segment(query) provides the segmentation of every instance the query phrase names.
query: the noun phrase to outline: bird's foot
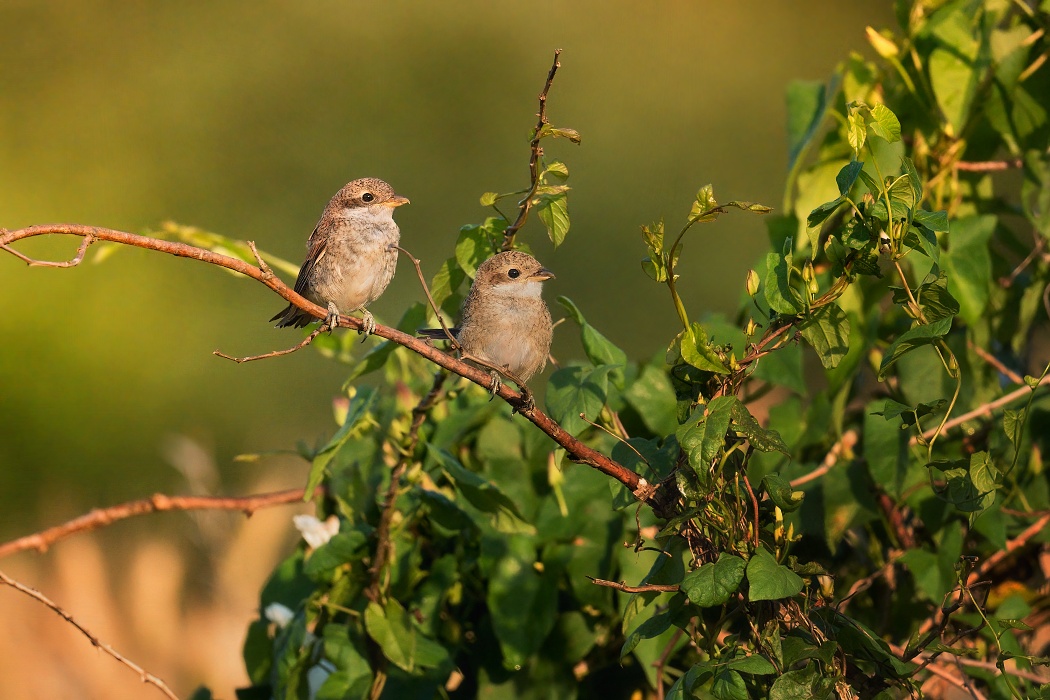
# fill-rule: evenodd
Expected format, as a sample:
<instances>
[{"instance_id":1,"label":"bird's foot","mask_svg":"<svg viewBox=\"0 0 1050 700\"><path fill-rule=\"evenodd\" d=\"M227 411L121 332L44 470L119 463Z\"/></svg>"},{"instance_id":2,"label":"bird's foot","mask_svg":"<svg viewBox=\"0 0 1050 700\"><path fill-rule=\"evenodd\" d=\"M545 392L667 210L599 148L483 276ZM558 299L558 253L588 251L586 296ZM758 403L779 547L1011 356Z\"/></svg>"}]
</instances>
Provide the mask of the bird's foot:
<instances>
[{"instance_id":1,"label":"bird's foot","mask_svg":"<svg viewBox=\"0 0 1050 700\"><path fill-rule=\"evenodd\" d=\"M514 408L514 412L523 413L528 413L535 409L536 405L534 397L531 391L524 384L520 384L519 386L521 397L519 405Z\"/></svg>"},{"instance_id":2,"label":"bird's foot","mask_svg":"<svg viewBox=\"0 0 1050 700\"><path fill-rule=\"evenodd\" d=\"M333 302L329 302L327 306L327 314L324 320L324 324L327 328L328 333L330 336L334 329L338 327L338 321L340 314L339 310Z\"/></svg>"},{"instance_id":3,"label":"bird's foot","mask_svg":"<svg viewBox=\"0 0 1050 700\"><path fill-rule=\"evenodd\" d=\"M362 339L362 343L366 340L368 336L375 333L377 324L372 314L366 309L361 309L362 313L362 328L358 331L364 336Z\"/></svg>"},{"instance_id":4,"label":"bird's foot","mask_svg":"<svg viewBox=\"0 0 1050 700\"><path fill-rule=\"evenodd\" d=\"M491 378L490 395L491 396L490 401L494 399L496 395L502 387L502 381L497 371L493 369L489 373Z\"/></svg>"}]
</instances>

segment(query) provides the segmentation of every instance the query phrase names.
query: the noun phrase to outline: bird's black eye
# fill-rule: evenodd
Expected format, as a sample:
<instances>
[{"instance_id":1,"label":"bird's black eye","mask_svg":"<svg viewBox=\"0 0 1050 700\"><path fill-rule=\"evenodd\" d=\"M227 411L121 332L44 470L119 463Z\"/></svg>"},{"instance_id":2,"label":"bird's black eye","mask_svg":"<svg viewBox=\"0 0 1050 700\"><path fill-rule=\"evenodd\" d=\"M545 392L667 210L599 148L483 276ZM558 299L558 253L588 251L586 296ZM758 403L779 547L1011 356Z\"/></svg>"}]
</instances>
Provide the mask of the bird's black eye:
<instances>
[{"instance_id":1,"label":"bird's black eye","mask_svg":"<svg viewBox=\"0 0 1050 700\"><path fill-rule=\"evenodd\" d=\"M508 275L511 279L515 279L519 277L521 273L520 273L519 269L513 268L508 271Z\"/></svg>"},{"instance_id":2,"label":"bird's black eye","mask_svg":"<svg viewBox=\"0 0 1050 700\"><path fill-rule=\"evenodd\" d=\"M370 202L374 201L375 197L372 193L368 192L364 192L361 196L362 201L366 203L370 203Z\"/></svg>"}]
</instances>

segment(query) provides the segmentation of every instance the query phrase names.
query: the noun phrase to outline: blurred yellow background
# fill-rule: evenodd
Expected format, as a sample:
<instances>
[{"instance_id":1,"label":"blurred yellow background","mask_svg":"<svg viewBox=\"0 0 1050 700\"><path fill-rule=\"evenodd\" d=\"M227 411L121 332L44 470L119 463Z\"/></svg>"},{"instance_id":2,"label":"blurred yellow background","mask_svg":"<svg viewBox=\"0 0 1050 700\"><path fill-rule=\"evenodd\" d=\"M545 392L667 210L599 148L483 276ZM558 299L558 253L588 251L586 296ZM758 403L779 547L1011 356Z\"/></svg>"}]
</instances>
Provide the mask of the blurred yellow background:
<instances>
[{"instance_id":1,"label":"blurred yellow background","mask_svg":"<svg viewBox=\"0 0 1050 700\"><path fill-rule=\"evenodd\" d=\"M244 239L298 263L310 230L330 196L353 177L381 176L413 202L397 212L404 242L430 276L450 253L460 226L486 217L477 199L486 190L509 192L527 185L527 137L554 48L565 49L547 110L553 124L579 129L584 143L548 142L548 153L569 164L572 231L556 252L535 220L523 235L558 277L547 293L572 297L591 321L636 359L660 351L677 328L665 291L642 274L639 225L665 217L671 226L683 221L698 186L711 182L720 200L745 199L780 207L786 164L784 88L792 78L824 80L851 49L865 50L863 28L891 25L890 3L536 2L179 2L5 0L0 10L0 226L10 229L38 223L76 222L139 232L169 219ZM333 431L330 400L339 392L346 369L311 352L241 366L211 356L215 348L240 356L288 346L301 337L265 322L284 304L261 286L198 263L130 249L72 270L31 268L0 254L0 538L7 540L88 510L155 493L234 493L302 485L308 465L289 455L253 463L233 462L235 454L292 449L298 439L313 444ZM206 681L224 698L243 677L238 648L262 578L293 543L290 508L252 518L153 515L61 543L47 554L22 554L0 564L78 613L93 605L85 623L118 636L110 642L185 693ZM0 696L19 698L150 697L156 694L30 601L5 588L0 591L0 619L11 620L0 678ZM733 310L752 260L766 243L762 218L738 213L693 233L681 263L683 296L693 312ZM391 323L422 293L404 260L396 280L371 310ZM99 668L108 694L43 682L56 666ZM77 245L71 240L21 243L26 254L68 259ZM232 553L241 536L249 543L252 576L230 576ZM561 360L581 353L564 327L553 349ZM190 630L216 643L202 654Z\"/></svg>"}]
</instances>

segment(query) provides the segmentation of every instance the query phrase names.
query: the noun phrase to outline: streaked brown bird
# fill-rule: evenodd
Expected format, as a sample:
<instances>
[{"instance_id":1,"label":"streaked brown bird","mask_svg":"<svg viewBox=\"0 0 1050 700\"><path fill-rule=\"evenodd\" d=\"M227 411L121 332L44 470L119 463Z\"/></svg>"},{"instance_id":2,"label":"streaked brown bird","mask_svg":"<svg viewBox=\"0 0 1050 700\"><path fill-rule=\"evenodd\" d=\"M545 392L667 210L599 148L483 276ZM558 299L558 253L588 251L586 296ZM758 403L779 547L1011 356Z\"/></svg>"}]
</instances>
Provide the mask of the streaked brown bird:
<instances>
[{"instance_id":1,"label":"streaked brown bird","mask_svg":"<svg viewBox=\"0 0 1050 700\"><path fill-rule=\"evenodd\" d=\"M400 231L392 217L396 207L409 203L408 199L395 193L391 186L378 178L363 178L352 181L339 190L326 206L308 241L308 253L296 280L294 291L316 303L327 307L328 313L325 322L330 329L334 328L340 313L361 311L364 325L361 332L367 335L375 331L375 320L366 307L383 293L394 275L398 254L394 247L399 243ZM316 320L313 316L291 304L269 320L278 320L277 327L302 327Z\"/></svg>"},{"instance_id":2,"label":"streaked brown bird","mask_svg":"<svg viewBox=\"0 0 1050 700\"><path fill-rule=\"evenodd\" d=\"M459 327L452 330L467 360L473 360L492 370L492 393L498 391L500 381L497 372L504 374L521 386L529 404L531 397L523 384L544 368L549 354L553 331L550 313L541 295L543 282L554 278L553 273L528 254L518 251L507 251L488 258L477 269L474 281L462 307L462 319ZM426 329L422 334L431 338L445 337L441 329Z\"/></svg>"}]
</instances>

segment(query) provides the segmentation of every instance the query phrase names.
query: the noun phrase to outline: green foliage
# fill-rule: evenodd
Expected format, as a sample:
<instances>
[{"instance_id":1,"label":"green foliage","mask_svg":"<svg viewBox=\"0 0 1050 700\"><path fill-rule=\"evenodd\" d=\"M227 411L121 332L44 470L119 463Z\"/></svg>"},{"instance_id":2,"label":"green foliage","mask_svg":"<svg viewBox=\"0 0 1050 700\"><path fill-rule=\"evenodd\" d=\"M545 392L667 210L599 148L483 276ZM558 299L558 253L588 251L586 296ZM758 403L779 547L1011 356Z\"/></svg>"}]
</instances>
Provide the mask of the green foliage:
<instances>
[{"instance_id":1,"label":"green foliage","mask_svg":"<svg viewBox=\"0 0 1050 700\"><path fill-rule=\"evenodd\" d=\"M337 517L340 531L323 544L304 545L280 566L262 594L262 610L288 608L288 619L264 615L250 628L244 654L253 685L277 697L591 697L666 689L665 698L892 698L917 692L943 654L978 658L982 664L957 666L986 697L1038 696L1031 674L1014 671L1046 663L1032 648L1028 617L1041 579L1027 561L1008 571L974 568L1014 538L1046 538L1029 527L1050 505L1050 485L1042 461L1049 404L1035 393L1047 373L1032 336L1046 325L1041 299L1050 277L1042 248L1050 233L1050 170L1047 154L1050 78L1039 57L1046 55L1046 7L989 2L900 3L901 34L869 32L878 62L851 55L828 84L795 84L788 89L789 183L783 211L769 218L770 249L746 276L746 304L734 323L691 316L675 282L706 263L682 252L686 234L734 209L766 215L768 207L741 201L718 204L711 186L700 188L681 230L670 240L662 222L642 227L643 273L667 288L681 327L668 331L668 348L651 361L633 362L566 297L558 300L578 331L585 361L563 363L548 379L545 408L564 430L637 473L655 492L631 491L584 465L571 463L547 436L475 387L433 377L427 362L397 346L380 345L354 367L352 377L378 372L379 389L353 388L343 425L314 455L310 482L326 486L317 515ZM464 229L430 285L437 305L452 317L478 264L502 246L524 247L515 236L531 210L557 245L569 231L565 163L540 159L529 188L508 194L485 193L484 207L514 196L521 215L514 225L503 213ZM576 131L544 125L533 137L579 141ZM1012 179L974 161L1021 162ZM406 324L425 316L420 306L406 314Z\"/></svg>"}]
</instances>

